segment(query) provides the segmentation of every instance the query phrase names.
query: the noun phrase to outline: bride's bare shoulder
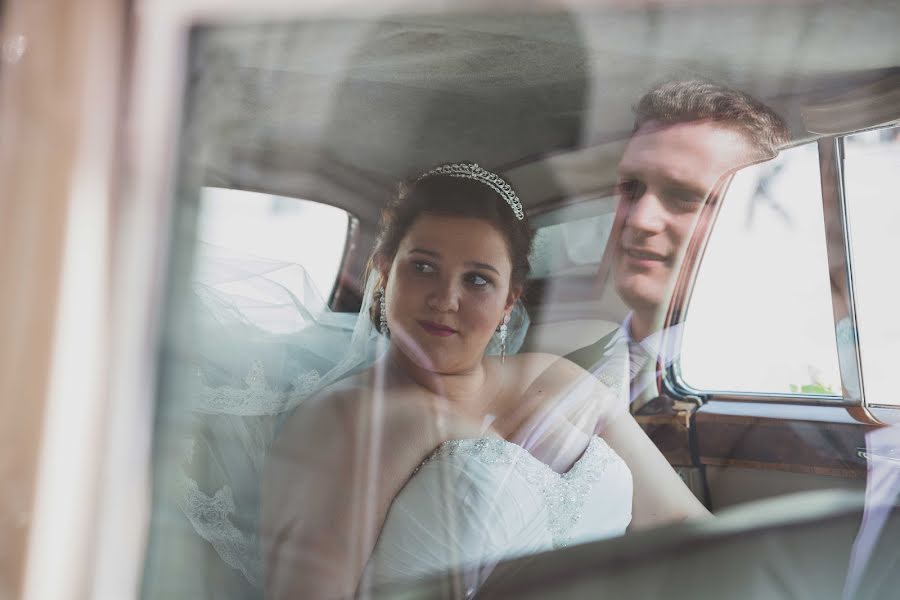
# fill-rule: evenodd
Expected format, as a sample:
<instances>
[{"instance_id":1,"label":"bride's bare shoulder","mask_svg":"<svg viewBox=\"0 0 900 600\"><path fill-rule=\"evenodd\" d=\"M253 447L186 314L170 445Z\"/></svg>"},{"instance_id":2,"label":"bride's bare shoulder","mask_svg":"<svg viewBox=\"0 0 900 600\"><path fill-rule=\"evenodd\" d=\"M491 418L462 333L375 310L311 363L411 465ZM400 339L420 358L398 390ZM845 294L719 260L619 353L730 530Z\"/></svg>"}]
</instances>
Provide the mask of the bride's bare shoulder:
<instances>
[{"instance_id":1,"label":"bride's bare shoulder","mask_svg":"<svg viewBox=\"0 0 900 600\"><path fill-rule=\"evenodd\" d=\"M305 401L288 416L281 430L278 441L282 444L286 440L308 439L309 434L316 438L325 435L330 436L347 433L344 431L335 431L350 428L358 421L358 414L372 392L364 386L364 381L357 375L330 385Z\"/></svg>"},{"instance_id":2,"label":"bride's bare shoulder","mask_svg":"<svg viewBox=\"0 0 900 600\"><path fill-rule=\"evenodd\" d=\"M355 445L371 443L373 436L378 436L381 445L399 452L409 451L414 455L429 451L447 435L455 435L454 419L442 418L440 407L418 388L410 385L384 385L380 379L365 371L329 386L297 408L286 421L276 443L284 446L332 445L335 439L343 440L340 452L352 452Z\"/></svg>"}]
</instances>

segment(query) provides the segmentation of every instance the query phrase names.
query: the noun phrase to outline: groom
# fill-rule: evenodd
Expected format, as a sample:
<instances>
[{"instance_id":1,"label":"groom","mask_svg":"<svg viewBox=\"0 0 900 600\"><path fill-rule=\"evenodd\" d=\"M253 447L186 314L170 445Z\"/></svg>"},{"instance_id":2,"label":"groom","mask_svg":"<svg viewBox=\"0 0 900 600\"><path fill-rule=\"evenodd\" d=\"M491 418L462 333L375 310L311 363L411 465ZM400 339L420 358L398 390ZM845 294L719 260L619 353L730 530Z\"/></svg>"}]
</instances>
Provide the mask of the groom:
<instances>
[{"instance_id":1,"label":"groom","mask_svg":"<svg viewBox=\"0 0 900 600\"><path fill-rule=\"evenodd\" d=\"M744 93L704 81L676 81L660 85L645 94L637 103L634 129L618 167L618 204L613 236L612 273L616 290L630 311L619 327L598 341L572 352L565 357L610 382L628 380L632 413L641 408L652 395L657 363L670 364L677 353L674 343L679 337L678 325L665 331L661 327L684 252L693 231L707 227L710 212L701 210L721 176L738 167L774 156L791 137L782 119L768 107Z\"/></svg>"}]
</instances>

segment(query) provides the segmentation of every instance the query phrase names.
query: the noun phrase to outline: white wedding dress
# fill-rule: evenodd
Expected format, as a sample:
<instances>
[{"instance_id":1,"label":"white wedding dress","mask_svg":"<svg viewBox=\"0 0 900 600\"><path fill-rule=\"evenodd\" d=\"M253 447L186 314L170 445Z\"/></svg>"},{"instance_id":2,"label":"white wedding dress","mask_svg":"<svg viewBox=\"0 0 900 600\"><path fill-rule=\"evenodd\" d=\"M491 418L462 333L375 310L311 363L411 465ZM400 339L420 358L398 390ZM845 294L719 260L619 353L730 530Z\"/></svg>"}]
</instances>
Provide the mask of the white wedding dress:
<instances>
[{"instance_id":1,"label":"white wedding dress","mask_svg":"<svg viewBox=\"0 0 900 600\"><path fill-rule=\"evenodd\" d=\"M499 560L541 552L574 544L622 535L630 522L633 490L631 474L623 460L599 436L593 436L583 454L566 473L558 473L517 444L496 437L445 441L419 468L392 502L363 579L363 585L381 589L452 569L460 570L468 595L475 592Z\"/></svg>"}]
</instances>

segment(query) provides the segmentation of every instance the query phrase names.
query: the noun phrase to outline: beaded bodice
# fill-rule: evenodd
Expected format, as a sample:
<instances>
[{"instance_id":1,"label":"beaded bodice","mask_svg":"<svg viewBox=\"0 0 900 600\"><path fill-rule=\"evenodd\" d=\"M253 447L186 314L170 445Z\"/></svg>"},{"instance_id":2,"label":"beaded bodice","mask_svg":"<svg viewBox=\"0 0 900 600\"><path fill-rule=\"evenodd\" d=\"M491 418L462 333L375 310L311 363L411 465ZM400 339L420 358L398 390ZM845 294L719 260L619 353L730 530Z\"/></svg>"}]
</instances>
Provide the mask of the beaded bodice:
<instances>
[{"instance_id":1,"label":"beaded bodice","mask_svg":"<svg viewBox=\"0 0 900 600\"><path fill-rule=\"evenodd\" d=\"M599 480L609 464L621 460L600 437L594 436L580 459L566 473L558 473L549 466L537 459L521 446L499 438L489 438L453 440L443 443L423 464L458 454L475 458L486 465L500 465L514 468L540 493L547 511L549 527L554 547L562 547L568 545L570 533L581 517L585 501L593 483Z\"/></svg>"},{"instance_id":2,"label":"beaded bodice","mask_svg":"<svg viewBox=\"0 0 900 600\"><path fill-rule=\"evenodd\" d=\"M386 518L368 568L376 583L420 577L428 573L466 566L469 576L479 581L486 575L484 569L505 558L540 552L572 544L623 534L631 518L632 483L630 472L624 462L600 437L593 436L583 454L566 473L558 473L520 446L500 438L451 440L441 445L423 462L394 500Z\"/></svg>"}]
</instances>

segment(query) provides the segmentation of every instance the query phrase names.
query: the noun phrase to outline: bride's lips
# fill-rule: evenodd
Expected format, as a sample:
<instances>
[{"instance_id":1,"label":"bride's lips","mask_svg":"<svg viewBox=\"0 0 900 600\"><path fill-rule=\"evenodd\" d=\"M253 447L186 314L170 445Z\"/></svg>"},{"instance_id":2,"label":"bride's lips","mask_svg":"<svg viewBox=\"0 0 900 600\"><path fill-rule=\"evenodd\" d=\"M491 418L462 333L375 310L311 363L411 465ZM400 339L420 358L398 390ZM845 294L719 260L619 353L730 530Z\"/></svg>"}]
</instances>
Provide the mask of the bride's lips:
<instances>
[{"instance_id":1,"label":"bride's lips","mask_svg":"<svg viewBox=\"0 0 900 600\"><path fill-rule=\"evenodd\" d=\"M441 324L426 320L417 321L424 330L430 334L441 337L447 337L453 335L458 332L447 326L441 325Z\"/></svg>"}]
</instances>

